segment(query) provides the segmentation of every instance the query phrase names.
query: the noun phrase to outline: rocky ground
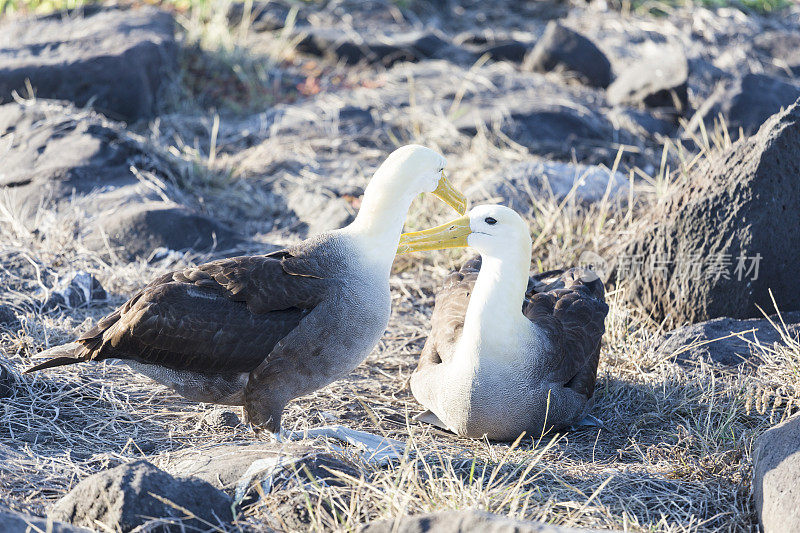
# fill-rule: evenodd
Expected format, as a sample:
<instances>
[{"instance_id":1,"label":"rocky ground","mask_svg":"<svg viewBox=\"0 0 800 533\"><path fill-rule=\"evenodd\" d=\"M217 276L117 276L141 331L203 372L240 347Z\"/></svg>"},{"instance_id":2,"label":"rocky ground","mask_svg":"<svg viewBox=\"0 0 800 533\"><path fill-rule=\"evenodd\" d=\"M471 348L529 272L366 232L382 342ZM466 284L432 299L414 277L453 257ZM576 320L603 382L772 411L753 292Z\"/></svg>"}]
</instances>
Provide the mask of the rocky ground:
<instances>
[{"instance_id":1,"label":"rocky ground","mask_svg":"<svg viewBox=\"0 0 800 533\"><path fill-rule=\"evenodd\" d=\"M78 526L126 531L168 523L201 530L344 530L391 531L399 517L450 510L481 510L413 518L399 525L414 531L486 530L516 525L522 531L551 531L535 521L566 527L644 531L700 531L789 530L797 523L798 427L800 360L800 255L800 7L790 5L777 13L695 6L633 12L602 1L297 2L268 2L98 6L40 17L25 13L0 18L0 529L57 519L63 532ZM591 263L608 282L609 313L593 413L605 427L508 443L469 442L410 420L420 409L407 389L440 282L466 255L451 252L397 258L392 279L394 311L390 327L373 353L350 377L289 405L284 425L297 430L335 423L392 437L406 444L404 457L386 463L324 438L280 446L256 438L231 410L187 402L117 363L89 364L22 376L38 350L71 340L159 273L222 255L265 252L351 221L371 173L393 148L415 141L445 153L451 178L475 202L500 200L527 216L534 240L533 270ZM435 201L420 197L409 214L408 229L421 229L450 215Z\"/></svg>"}]
</instances>

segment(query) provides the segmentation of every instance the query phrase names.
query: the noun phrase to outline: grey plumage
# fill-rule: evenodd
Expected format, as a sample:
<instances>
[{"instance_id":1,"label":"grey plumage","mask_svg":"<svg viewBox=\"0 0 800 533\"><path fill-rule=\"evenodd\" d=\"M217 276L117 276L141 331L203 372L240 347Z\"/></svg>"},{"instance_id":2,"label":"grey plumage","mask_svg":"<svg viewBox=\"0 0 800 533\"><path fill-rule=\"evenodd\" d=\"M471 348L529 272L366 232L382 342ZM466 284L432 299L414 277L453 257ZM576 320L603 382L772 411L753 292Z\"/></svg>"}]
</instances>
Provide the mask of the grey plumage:
<instances>
[{"instance_id":1,"label":"grey plumage","mask_svg":"<svg viewBox=\"0 0 800 533\"><path fill-rule=\"evenodd\" d=\"M75 342L44 352L57 358L31 368L29 372L76 362L121 359L137 370L193 400L245 406L250 421L277 432L283 407L291 399L319 388L352 371L373 348L389 321L390 297L387 281L362 264L349 236L337 232L321 235L290 248L262 256L245 256L221 260L169 273L153 281Z\"/></svg>"},{"instance_id":2,"label":"grey plumage","mask_svg":"<svg viewBox=\"0 0 800 533\"><path fill-rule=\"evenodd\" d=\"M469 370L453 364L459 340L463 334L464 322L472 290L480 273L481 262L480 258L467 262L460 270L451 274L436 297L430 333L411 381L413 395L430 410L420 417L463 436L511 441L524 431L529 436L538 437L549 431L561 429L579 422L592 406L599 353L608 307L605 302L602 282L590 272L582 269L552 272L530 278L524 301L520 302L523 313L533 326L512 358L504 364L484 360Z\"/></svg>"}]
</instances>

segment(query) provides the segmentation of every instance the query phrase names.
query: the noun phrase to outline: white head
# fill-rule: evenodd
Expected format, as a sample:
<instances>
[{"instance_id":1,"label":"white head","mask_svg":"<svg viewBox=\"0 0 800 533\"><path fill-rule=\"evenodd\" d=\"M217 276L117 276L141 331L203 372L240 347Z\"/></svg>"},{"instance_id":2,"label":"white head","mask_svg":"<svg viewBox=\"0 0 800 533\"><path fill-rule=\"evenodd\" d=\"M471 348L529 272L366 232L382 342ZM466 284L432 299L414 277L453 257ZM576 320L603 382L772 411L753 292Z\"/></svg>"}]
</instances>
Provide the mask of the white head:
<instances>
[{"instance_id":1,"label":"white head","mask_svg":"<svg viewBox=\"0 0 800 533\"><path fill-rule=\"evenodd\" d=\"M467 246L475 248L484 258L509 259L513 257L525 262L526 272L530 262L531 240L527 223L512 209L498 205L479 205L470 210L466 215L440 226L423 231L403 234L397 253Z\"/></svg>"},{"instance_id":2,"label":"white head","mask_svg":"<svg viewBox=\"0 0 800 533\"><path fill-rule=\"evenodd\" d=\"M527 223L523 220L517 212L507 207L499 205L479 205L468 212L470 233L467 237L467 245L474 248L483 256L501 258L508 255L510 250L527 250L527 257L528 263L530 258L531 240Z\"/></svg>"},{"instance_id":3,"label":"white head","mask_svg":"<svg viewBox=\"0 0 800 533\"><path fill-rule=\"evenodd\" d=\"M398 254L413 251L469 246L481 253L483 261L476 283L472 290L465 319L464 334L459 341L459 349L473 355L493 353L503 355L516 353L514 346L515 339L530 328L530 321L520 312L527 285L531 258L531 240L527 223L514 211L506 207L497 205L481 205L473 208L466 215L438 227L419 232L402 234Z\"/></svg>"},{"instance_id":4,"label":"white head","mask_svg":"<svg viewBox=\"0 0 800 533\"><path fill-rule=\"evenodd\" d=\"M447 163L444 157L432 149L419 145L412 144L401 147L392 152L380 166L375 173L368 188L374 184L379 184L381 188L398 196L409 194L415 195L427 192L432 192L438 187L440 179Z\"/></svg>"},{"instance_id":5,"label":"white head","mask_svg":"<svg viewBox=\"0 0 800 533\"><path fill-rule=\"evenodd\" d=\"M466 210L466 197L450 185L444 174L446 159L435 151L420 145L407 145L393 151L377 170L367 186L354 227L363 232L379 233L395 231L399 235L409 207L415 197L423 193L432 193L463 215Z\"/></svg>"}]
</instances>

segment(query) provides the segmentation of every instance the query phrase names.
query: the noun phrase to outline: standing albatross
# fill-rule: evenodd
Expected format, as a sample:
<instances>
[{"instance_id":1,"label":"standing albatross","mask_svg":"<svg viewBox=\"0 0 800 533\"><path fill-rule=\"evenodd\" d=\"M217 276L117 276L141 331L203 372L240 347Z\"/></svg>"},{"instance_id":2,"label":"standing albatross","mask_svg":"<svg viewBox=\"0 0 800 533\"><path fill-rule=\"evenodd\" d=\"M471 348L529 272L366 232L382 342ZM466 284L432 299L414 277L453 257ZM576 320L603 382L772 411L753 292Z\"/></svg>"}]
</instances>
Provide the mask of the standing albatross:
<instances>
[{"instance_id":1,"label":"standing albatross","mask_svg":"<svg viewBox=\"0 0 800 533\"><path fill-rule=\"evenodd\" d=\"M417 195L430 191L463 215L466 210L465 197L450 185L443 172L447 160L434 151L416 144L396 149L377 170L366 189L358 215L348 227L318 235L296 245L270 254L223 259L168 273L151 282L75 342L48 350L43 354L56 357L32 368L28 372L79 362L121 359L134 369L167 386L190 400L242 406L250 423L279 435L283 408L291 400L322 387L348 374L369 354L387 327L391 308L389 275L408 209Z\"/></svg>"},{"instance_id":2,"label":"standing albatross","mask_svg":"<svg viewBox=\"0 0 800 533\"><path fill-rule=\"evenodd\" d=\"M588 269L571 269L562 273L551 283L543 283L540 276L529 277L531 241L527 225L516 212L506 207L485 205L473 208L467 215L436 228L402 235L398 253L455 247L470 246L480 252L481 258L467 262L459 271L452 273L436 296L431 330L411 381L411 390L416 399L430 410L417 417L462 436L504 441L513 440L523 433L535 437L579 423L591 409L604 321L608 312L602 282Z\"/></svg>"}]
</instances>

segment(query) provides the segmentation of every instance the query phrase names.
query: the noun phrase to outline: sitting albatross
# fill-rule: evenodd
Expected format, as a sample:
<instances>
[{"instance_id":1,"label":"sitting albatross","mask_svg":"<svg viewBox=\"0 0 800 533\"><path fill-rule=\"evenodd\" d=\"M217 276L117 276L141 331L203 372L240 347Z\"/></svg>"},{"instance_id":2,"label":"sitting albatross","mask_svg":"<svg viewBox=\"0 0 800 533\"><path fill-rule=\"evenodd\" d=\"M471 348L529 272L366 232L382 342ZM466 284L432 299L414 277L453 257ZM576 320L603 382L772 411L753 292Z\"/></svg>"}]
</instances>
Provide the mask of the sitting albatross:
<instances>
[{"instance_id":1,"label":"sitting albatross","mask_svg":"<svg viewBox=\"0 0 800 533\"><path fill-rule=\"evenodd\" d=\"M542 275L529 278L531 241L527 225L516 212L506 207L484 205L473 208L467 215L436 228L402 235L398 253L455 247L470 246L480 252L481 258L467 262L460 270L451 274L437 295L432 318L432 328L411 381L411 390L416 399L430 410L417 418L466 437L513 440L523 433L536 438L549 431L561 429L580 422L591 408L604 323L608 310L601 281L588 269L572 269L562 273L551 284L541 282Z\"/></svg>"},{"instance_id":2,"label":"sitting albatross","mask_svg":"<svg viewBox=\"0 0 800 533\"><path fill-rule=\"evenodd\" d=\"M168 273L151 282L75 342L48 350L44 355L56 357L32 368L28 372L79 362L120 359L138 371L167 386L191 400L242 406L250 423L279 435L283 408L291 400L322 387L348 374L371 353L388 324L391 304L389 276L408 209L417 195L430 191L463 215L466 210L466 198L451 186L444 175L445 159L434 151L416 144L396 149L377 170L366 189L358 215L348 227L318 235L296 245L270 254L223 259Z\"/></svg>"}]
</instances>

